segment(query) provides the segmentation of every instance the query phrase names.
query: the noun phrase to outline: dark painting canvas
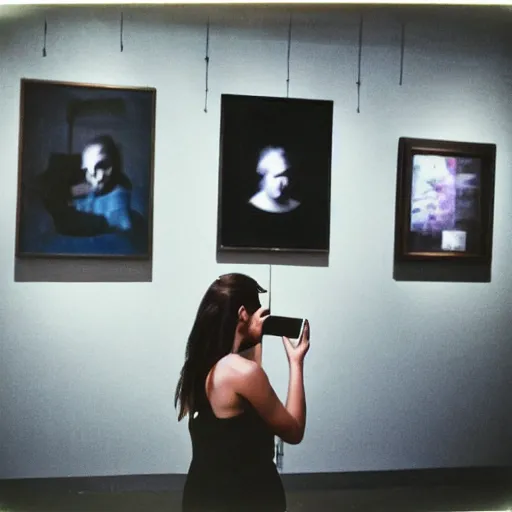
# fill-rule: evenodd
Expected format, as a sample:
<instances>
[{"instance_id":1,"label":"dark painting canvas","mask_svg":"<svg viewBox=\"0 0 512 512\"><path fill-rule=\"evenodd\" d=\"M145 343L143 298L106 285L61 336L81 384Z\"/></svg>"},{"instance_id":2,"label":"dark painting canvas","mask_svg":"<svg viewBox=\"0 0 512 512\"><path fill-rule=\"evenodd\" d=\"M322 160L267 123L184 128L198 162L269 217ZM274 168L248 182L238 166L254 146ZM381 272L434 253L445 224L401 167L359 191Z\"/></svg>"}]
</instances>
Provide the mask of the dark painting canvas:
<instances>
[{"instance_id":1,"label":"dark painting canvas","mask_svg":"<svg viewBox=\"0 0 512 512\"><path fill-rule=\"evenodd\" d=\"M155 108L155 88L124 88L22 79L21 86L19 181L16 252L18 257L117 257L150 258L152 251L152 203Z\"/></svg>"},{"instance_id":2,"label":"dark painting canvas","mask_svg":"<svg viewBox=\"0 0 512 512\"><path fill-rule=\"evenodd\" d=\"M318 252L328 252L330 233L330 195L333 107L333 101L229 95L222 95L221 111L220 179L218 231L218 250L236 250Z\"/></svg>"}]
</instances>

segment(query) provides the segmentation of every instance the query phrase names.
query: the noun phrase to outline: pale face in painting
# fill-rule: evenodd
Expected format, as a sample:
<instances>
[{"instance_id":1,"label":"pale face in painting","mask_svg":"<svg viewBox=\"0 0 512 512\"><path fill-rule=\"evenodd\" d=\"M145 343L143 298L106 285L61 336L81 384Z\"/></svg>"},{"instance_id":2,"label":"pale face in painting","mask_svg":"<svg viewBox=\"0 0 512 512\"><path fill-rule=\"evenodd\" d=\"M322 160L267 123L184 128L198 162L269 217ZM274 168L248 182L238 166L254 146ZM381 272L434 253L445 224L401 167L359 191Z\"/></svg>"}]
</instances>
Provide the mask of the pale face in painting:
<instances>
[{"instance_id":1,"label":"pale face in painting","mask_svg":"<svg viewBox=\"0 0 512 512\"><path fill-rule=\"evenodd\" d=\"M269 197L275 200L279 200L289 185L289 180L286 174L288 167L288 163L283 150L277 149L269 152L260 160L258 168L260 172L264 175L263 188Z\"/></svg>"},{"instance_id":2,"label":"pale face in painting","mask_svg":"<svg viewBox=\"0 0 512 512\"><path fill-rule=\"evenodd\" d=\"M101 144L93 144L85 148L82 154L82 168L85 173L85 178L90 185L93 192L101 192L106 186L109 181L112 174L112 165L109 157L104 148Z\"/></svg>"},{"instance_id":3,"label":"pale face in painting","mask_svg":"<svg viewBox=\"0 0 512 512\"><path fill-rule=\"evenodd\" d=\"M300 202L295 199L289 197L290 177L289 178L290 165L284 149L279 147L269 147L261 153L257 166L257 173L262 177L260 183L260 190L249 200L250 204L263 211L271 213L287 213L300 206Z\"/></svg>"}]
</instances>

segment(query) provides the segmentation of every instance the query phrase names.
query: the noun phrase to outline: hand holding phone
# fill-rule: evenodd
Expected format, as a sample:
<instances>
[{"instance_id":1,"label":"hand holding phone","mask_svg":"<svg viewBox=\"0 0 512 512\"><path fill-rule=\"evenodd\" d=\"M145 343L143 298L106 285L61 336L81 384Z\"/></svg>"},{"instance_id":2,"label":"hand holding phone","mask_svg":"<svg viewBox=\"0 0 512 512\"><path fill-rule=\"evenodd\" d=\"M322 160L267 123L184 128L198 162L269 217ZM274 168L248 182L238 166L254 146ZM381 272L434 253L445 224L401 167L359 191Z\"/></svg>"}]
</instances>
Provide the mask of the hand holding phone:
<instances>
[{"instance_id":1,"label":"hand holding phone","mask_svg":"<svg viewBox=\"0 0 512 512\"><path fill-rule=\"evenodd\" d=\"M285 336L282 337L288 359L290 364L295 363L302 364L304 358L309 349L310 345L309 338L310 340L310 332L309 323L306 318L303 323L303 327L299 339L293 342L289 338Z\"/></svg>"}]
</instances>

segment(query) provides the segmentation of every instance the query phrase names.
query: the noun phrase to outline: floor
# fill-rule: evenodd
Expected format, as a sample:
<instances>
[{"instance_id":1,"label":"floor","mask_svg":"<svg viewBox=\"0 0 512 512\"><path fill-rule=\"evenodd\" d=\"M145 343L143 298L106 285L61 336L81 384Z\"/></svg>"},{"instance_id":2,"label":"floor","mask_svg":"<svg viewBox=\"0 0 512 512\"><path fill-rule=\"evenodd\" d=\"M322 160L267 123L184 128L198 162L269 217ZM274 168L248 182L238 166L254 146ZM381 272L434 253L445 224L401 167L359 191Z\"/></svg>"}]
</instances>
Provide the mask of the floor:
<instances>
[{"instance_id":1,"label":"floor","mask_svg":"<svg viewBox=\"0 0 512 512\"><path fill-rule=\"evenodd\" d=\"M296 491L288 493L288 512L294 512L410 512L436 512L503 511L512 506L512 493L506 490L478 489L453 487L423 488L365 489L330 491ZM117 493L49 494L27 493L22 496L0 496L0 512L161 512L180 512L181 493L177 492L140 493L136 492Z\"/></svg>"}]
</instances>

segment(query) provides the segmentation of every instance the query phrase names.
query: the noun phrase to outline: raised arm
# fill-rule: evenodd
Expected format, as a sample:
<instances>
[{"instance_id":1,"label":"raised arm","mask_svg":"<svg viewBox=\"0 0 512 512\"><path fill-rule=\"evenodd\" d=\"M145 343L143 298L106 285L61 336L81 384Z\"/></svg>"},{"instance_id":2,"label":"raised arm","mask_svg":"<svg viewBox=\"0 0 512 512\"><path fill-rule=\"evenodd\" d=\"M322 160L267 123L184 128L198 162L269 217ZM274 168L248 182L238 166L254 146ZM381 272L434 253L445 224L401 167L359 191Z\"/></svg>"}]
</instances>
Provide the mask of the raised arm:
<instances>
[{"instance_id":1,"label":"raised arm","mask_svg":"<svg viewBox=\"0 0 512 512\"><path fill-rule=\"evenodd\" d=\"M299 444L304 436L306 420L306 406L303 373L303 359L309 348L309 324L305 326L304 335L295 349L287 338L283 339L289 362L290 370L287 401L285 405L280 401L270 383L267 375L261 366L250 361L245 364L243 369L233 378L233 387L236 393L248 400L272 430L274 434L289 444Z\"/></svg>"}]
</instances>

